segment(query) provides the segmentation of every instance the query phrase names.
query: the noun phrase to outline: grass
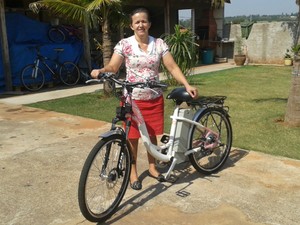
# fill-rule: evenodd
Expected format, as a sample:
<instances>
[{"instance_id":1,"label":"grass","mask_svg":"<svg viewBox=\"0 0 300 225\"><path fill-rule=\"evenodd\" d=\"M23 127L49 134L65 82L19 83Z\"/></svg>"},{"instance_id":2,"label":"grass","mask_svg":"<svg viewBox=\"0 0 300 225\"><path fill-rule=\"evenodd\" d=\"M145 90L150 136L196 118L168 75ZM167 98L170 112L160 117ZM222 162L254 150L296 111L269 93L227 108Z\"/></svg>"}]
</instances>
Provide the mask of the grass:
<instances>
[{"instance_id":1,"label":"grass","mask_svg":"<svg viewBox=\"0 0 300 225\"><path fill-rule=\"evenodd\" d=\"M300 159L299 148L300 150L300 128L292 128L285 126L283 122L291 80L291 68L278 66L245 66L237 68L192 76L190 82L197 84L200 95L223 95L227 96L226 105L230 107L229 115L230 113L233 130L233 146L244 149L259 151L264 153L298 159ZM87 117L110 122L115 113L115 108L119 103L115 97L103 98L100 92L98 93L86 94L55 100L32 104L29 106L50 110ZM173 102L165 100L165 127L166 133L170 125L170 121L169 116L173 108ZM170 86L165 95L171 90Z\"/></svg>"}]
</instances>

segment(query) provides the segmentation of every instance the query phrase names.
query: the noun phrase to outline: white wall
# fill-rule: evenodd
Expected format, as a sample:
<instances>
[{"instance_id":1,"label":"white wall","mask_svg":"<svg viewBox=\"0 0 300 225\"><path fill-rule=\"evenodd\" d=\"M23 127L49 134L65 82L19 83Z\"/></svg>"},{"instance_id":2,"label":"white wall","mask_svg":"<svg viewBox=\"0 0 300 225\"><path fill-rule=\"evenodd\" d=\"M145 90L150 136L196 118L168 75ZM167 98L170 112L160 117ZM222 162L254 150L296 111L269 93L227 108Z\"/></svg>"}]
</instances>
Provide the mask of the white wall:
<instances>
[{"instance_id":1,"label":"white wall","mask_svg":"<svg viewBox=\"0 0 300 225\"><path fill-rule=\"evenodd\" d=\"M248 39L243 39L246 54L248 58L248 62L251 63L282 64L284 55L287 49L291 48L293 44L293 36L296 31L296 23L290 22L267 22L265 23L254 23ZM232 24L230 27L229 39L234 40L238 37L241 37L241 28L239 24Z\"/></svg>"}]
</instances>

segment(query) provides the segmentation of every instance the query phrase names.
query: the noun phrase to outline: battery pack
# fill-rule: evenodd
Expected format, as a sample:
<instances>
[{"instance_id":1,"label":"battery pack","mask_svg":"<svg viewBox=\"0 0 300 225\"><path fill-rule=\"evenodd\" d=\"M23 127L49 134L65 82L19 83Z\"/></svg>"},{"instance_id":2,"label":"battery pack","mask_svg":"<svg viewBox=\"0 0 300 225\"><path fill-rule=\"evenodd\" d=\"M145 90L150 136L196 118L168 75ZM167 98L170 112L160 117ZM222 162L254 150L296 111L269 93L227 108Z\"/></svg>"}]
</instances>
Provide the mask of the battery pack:
<instances>
[{"instance_id":1,"label":"battery pack","mask_svg":"<svg viewBox=\"0 0 300 225\"><path fill-rule=\"evenodd\" d=\"M180 162L181 161L185 161L185 157L186 158L183 153L187 150L188 140L188 136L191 125L191 124L186 122L180 121L178 121L177 124L175 136L174 149L176 154L176 158L178 158ZM192 110L190 109L180 109L179 112L179 117L183 117L188 119L192 119L194 114Z\"/></svg>"}]
</instances>

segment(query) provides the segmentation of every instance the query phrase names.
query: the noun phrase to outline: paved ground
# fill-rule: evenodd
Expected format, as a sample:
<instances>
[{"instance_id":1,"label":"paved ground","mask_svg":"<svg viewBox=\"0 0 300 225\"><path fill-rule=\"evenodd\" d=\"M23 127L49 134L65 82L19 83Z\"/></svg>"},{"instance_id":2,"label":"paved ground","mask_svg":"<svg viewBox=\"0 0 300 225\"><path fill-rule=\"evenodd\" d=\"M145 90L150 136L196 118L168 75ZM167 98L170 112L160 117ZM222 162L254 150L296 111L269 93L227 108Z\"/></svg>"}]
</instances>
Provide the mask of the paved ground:
<instances>
[{"instance_id":1,"label":"paved ground","mask_svg":"<svg viewBox=\"0 0 300 225\"><path fill-rule=\"evenodd\" d=\"M180 178L175 184L159 183L145 175L146 167L145 152L142 147L139 152L139 169L143 183L143 189L139 191L128 190L118 212L105 224L161 224L242 225L266 224L279 225L298 225L300 220L300 161L281 157L276 157L233 147L230 157L222 171L212 176L203 176L195 171L188 162L177 167L175 171ZM78 207L77 198L77 191L79 175L84 161L89 151L97 141L97 135L108 129L110 125L104 122L22 106L21 97L0 99L0 194L0 224L18 225L47 224L51 225L62 224L92 224L83 218ZM36 95L33 99L37 102L42 95ZM88 91L79 88L73 92Z\"/></svg>"}]
</instances>

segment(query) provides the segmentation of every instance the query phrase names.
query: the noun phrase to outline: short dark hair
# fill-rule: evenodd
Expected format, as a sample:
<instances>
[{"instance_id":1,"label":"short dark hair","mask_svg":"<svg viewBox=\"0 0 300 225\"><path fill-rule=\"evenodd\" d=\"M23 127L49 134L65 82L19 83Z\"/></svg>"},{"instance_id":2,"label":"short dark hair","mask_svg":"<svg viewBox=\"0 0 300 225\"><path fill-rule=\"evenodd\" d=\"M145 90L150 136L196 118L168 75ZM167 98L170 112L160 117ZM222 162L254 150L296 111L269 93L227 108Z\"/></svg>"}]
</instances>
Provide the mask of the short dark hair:
<instances>
[{"instance_id":1,"label":"short dark hair","mask_svg":"<svg viewBox=\"0 0 300 225\"><path fill-rule=\"evenodd\" d=\"M137 13L146 13L148 18L148 21L151 22L151 19L149 10L143 7L140 7L135 9L131 12L130 17L130 22L132 25L132 16L136 14Z\"/></svg>"}]
</instances>

